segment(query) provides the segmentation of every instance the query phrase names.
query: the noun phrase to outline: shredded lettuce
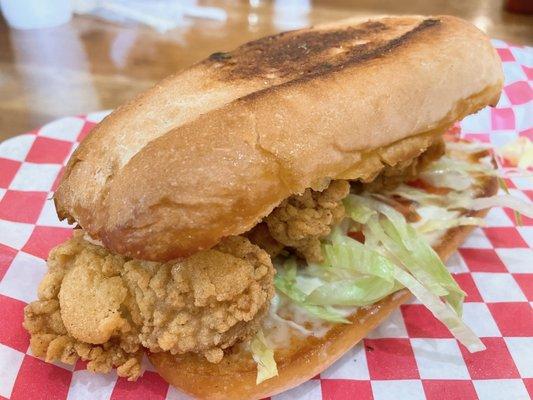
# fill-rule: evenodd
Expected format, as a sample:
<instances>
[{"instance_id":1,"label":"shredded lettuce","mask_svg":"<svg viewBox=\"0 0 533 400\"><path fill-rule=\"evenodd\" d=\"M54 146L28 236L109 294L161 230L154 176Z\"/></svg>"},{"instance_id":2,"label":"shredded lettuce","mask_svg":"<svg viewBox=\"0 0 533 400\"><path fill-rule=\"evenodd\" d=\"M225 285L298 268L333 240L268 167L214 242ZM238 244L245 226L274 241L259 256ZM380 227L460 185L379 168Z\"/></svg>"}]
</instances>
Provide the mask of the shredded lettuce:
<instances>
[{"instance_id":1,"label":"shredded lettuce","mask_svg":"<svg viewBox=\"0 0 533 400\"><path fill-rule=\"evenodd\" d=\"M371 218L365 228L365 236L375 235L390 254L398 261L430 291L437 296L444 296L457 313L461 316L462 304L465 294L457 284L436 253L423 237L416 232L414 228L407 223L402 214L385 204L370 198L358 198L378 210L387 218Z\"/></svg>"},{"instance_id":2,"label":"shredded lettuce","mask_svg":"<svg viewBox=\"0 0 533 400\"><path fill-rule=\"evenodd\" d=\"M459 191L467 189L475 182L473 174L480 173L486 175L495 176L499 173L488 163L486 164L482 162L478 163L473 163L452 158L446 154L439 159L431 163L425 170L420 173L419 177L434 186L439 187L444 187Z\"/></svg>"},{"instance_id":3,"label":"shredded lettuce","mask_svg":"<svg viewBox=\"0 0 533 400\"><path fill-rule=\"evenodd\" d=\"M458 209L479 210L494 207L506 207L530 218L533 218L533 204L510 195L508 190L504 189L506 194L487 197L472 198L467 193L457 192L451 192L444 196L428 193L418 189L403 184L397 188L388 192L389 195L394 194L421 204L433 204L450 209Z\"/></svg>"},{"instance_id":4,"label":"shredded lettuce","mask_svg":"<svg viewBox=\"0 0 533 400\"><path fill-rule=\"evenodd\" d=\"M460 194L462 193L452 191L445 196L426 192L426 191L405 184L401 184L394 189L385 192L385 196L397 195L402 197L405 199L413 201L419 204L430 205L437 205L435 206L450 208L449 205L457 201L466 195Z\"/></svg>"},{"instance_id":5,"label":"shredded lettuce","mask_svg":"<svg viewBox=\"0 0 533 400\"><path fill-rule=\"evenodd\" d=\"M439 187L448 187L457 191L448 195L448 208L464 208L474 210L478 210L493 207L508 207L514 211L517 224L521 226L521 214L531 217L533 213L533 205L511 196L503 178L513 176L519 176L532 177L531 171L526 170L533 166L533 143L527 138L520 138L516 141L510 143L495 153L515 164L519 169L495 169L491 163L492 158L487 157L480 162L474 163L455 159L446 155L431 164L426 170L421 173L421 178ZM501 188L507 194L493 196L485 198L473 198L461 194L460 192L470 187L466 183L477 173L497 177ZM452 144L448 142L447 147L456 150L468 152L470 148L480 146L476 144L461 143ZM494 157L497 162L498 157Z\"/></svg>"},{"instance_id":6,"label":"shredded lettuce","mask_svg":"<svg viewBox=\"0 0 533 400\"><path fill-rule=\"evenodd\" d=\"M443 264L439 257L427 243L419 236L419 241L411 250L405 246L405 242L412 241L416 234L413 228L408 234L409 238L400 235L391 221L385 219L381 221L376 220L370 221L368 235L372 234L376 235L395 261L401 264L429 291L436 296L444 297L454 309L458 315L462 315L462 305L465 294L459 287Z\"/></svg>"},{"instance_id":7,"label":"shredded lettuce","mask_svg":"<svg viewBox=\"0 0 533 400\"><path fill-rule=\"evenodd\" d=\"M411 275L398 267L394 267L394 277L406 287L410 290L413 295L432 312L435 317L445 324L454 336L471 352L476 352L485 350L485 346L475 334L461 319L447 303L443 303L440 299L429 291Z\"/></svg>"},{"instance_id":8,"label":"shredded lettuce","mask_svg":"<svg viewBox=\"0 0 533 400\"><path fill-rule=\"evenodd\" d=\"M331 244L323 244L323 253L325 257L324 266L329 268L351 270L352 275L355 273L360 274L364 274L381 278L391 283L395 280L391 277L389 265L373 254L364 251L364 246L350 237L341 234L338 230L334 230L330 236Z\"/></svg>"},{"instance_id":9,"label":"shredded lettuce","mask_svg":"<svg viewBox=\"0 0 533 400\"><path fill-rule=\"evenodd\" d=\"M420 173L419 177L425 181L437 187L446 187L458 191L466 190L474 184L476 175L484 175L504 178L519 177L532 177L533 174L524 167L532 161L528 158L533 156L527 153L523 159L521 165L517 160L518 168L494 168L492 163L493 159L490 155L480 159L479 162L472 162L461 160L445 155L439 159L431 163L425 170ZM465 144L460 144L461 148Z\"/></svg>"},{"instance_id":10,"label":"shredded lettuce","mask_svg":"<svg viewBox=\"0 0 533 400\"><path fill-rule=\"evenodd\" d=\"M499 154L504 158L510 161L514 165L522 169L527 169L533 167L533 142L527 137L523 136L518 138L515 140L508 143L499 150Z\"/></svg>"},{"instance_id":11,"label":"shredded lettuce","mask_svg":"<svg viewBox=\"0 0 533 400\"><path fill-rule=\"evenodd\" d=\"M442 187L451 189L459 191L464 190L470 188L474 181L472 177L454 173L446 173L442 174L427 174L420 176L430 184L436 187Z\"/></svg>"},{"instance_id":12,"label":"shredded lettuce","mask_svg":"<svg viewBox=\"0 0 533 400\"><path fill-rule=\"evenodd\" d=\"M498 177L498 183L500 188L508 195L510 195L510 192L506 183L504 179L500 177ZM521 226L523 226L523 222L521 214L515 210L513 210L514 217L516 225Z\"/></svg>"},{"instance_id":13,"label":"shredded lettuce","mask_svg":"<svg viewBox=\"0 0 533 400\"><path fill-rule=\"evenodd\" d=\"M350 202L346 202L348 209L351 204L359 203L376 211L368 220L365 229L365 237L377 236L374 242L383 246L364 245L336 231L330 236L331 243L324 246L328 250L324 268L333 268L331 262L339 263L336 268L349 268L362 276L351 280L328 283L314 290L308 297L308 301L321 304L338 305L361 305L372 304L384 297L404 287L408 288L433 314L447 326L457 339L473 352L483 350L484 346L476 336L462 321L460 316L464 293L453 279L437 255L431 248L407 223L400 214L375 200L352 195ZM407 252L403 238L398 235L399 230L408 236L404 240L410 242L412 252ZM386 212L386 218L380 218L376 209ZM443 302L440 297L444 297L447 301Z\"/></svg>"},{"instance_id":14,"label":"shredded lettuce","mask_svg":"<svg viewBox=\"0 0 533 400\"><path fill-rule=\"evenodd\" d=\"M453 158L448 155L443 155L442 157L428 165L428 167L422 171L422 174L426 174L433 173L442 175L452 173L456 173L461 175L465 175L469 173L474 173L476 172L493 176L498 175L498 171L494 169L489 160L484 158L480 161L487 160L484 162L471 162Z\"/></svg>"},{"instance_id":15,"label":"shredded lettuce","mask_svg":"<svg viewBox=\"0 0 533 400\"><path fill-rule=\"evenodd\" d=\"M308 301L314 304L322 305L343 306L363 306L373 304L390 294L400 289L394 281L390 282L386 281L378 277L366 276L349 280L332 282L327 283L315 289L308 297Z\"/></svg>"},{"instance_id":16,"label":"shredded lettuce","mask_svg":"<svg viewBox=\"0 0 533 400\"><path fill-rule=\"evenodd\" d=\"M437 187L441 187L448 188L458 191L464 190L470 187L474 183L474 178L467 173L463 173L459 171L453 171L440 170L436 171L428 171L421 173L419 177L425 181L433 186Z\"/></svg>"},{"instance_id":17,"label":"shredded lettuce","mask_svg":"<svg viewBox=\"0 0 533 400\"><path fill-rule=\"evenodd\" d=\"M445 208L433 205L422 205L416 208L416 211L421 218L420 220L412 223L411 224L418 233L424 234L424 237L431 243L440 237L434 234L453 228L466 225L479 226L485 226L485 221L481 218L466 216L462 215L460 211L456 210L449 210Z\"/></svg>"},{"instance_id":18,"label":"shredded lettuce","mask_svg":"<svg viewBox=\"0 0 533 400\"><path fill-rule=\"evenodd\" d=\"M482 218L472 217L457 217L453 219L432 219L427 221L416 228L417 232L424 234L430 232L446 230L457 227L462 226L470 225L475 226L483 226L486 224Z\"/></svg>"},{"instance_id":19,"label":"shredded lettuce","mask_svg":"<svg viewBox=\"0 0 533 400\"><path fill-rule=\"evenodd\" d=\"M262 331L260 329L253 338L250 347L254 361L257 363L257 371L256 384L259 384L264 381L278 375L277 365L274 356L274 350L268 346L266 339Z\"/></svg>"},{"instance_id":20,"label":"shredded lettuce","mask_svg":"<svg viewBox=\"0 0 533 400\"><path fill-rule=\"evenodd\" d=\"M277 273L275 277L274 282L276 289L288 297L297 305L312 315L316 317L327 321L339 323L351 323L343 315L341 312L330 306L326 306L311 304L307 299L307 295L296 284L297 264L295 258L290 258L284 262L283 268L277 268Z\"/></svg>"},{"instance_id":21,"label":"shredded lettuce","mask_svg":"<svg viewBox=\"0 0 533 400\"><path fill-rule=\"evenodd\" d=\"M306 299L313 304L339 306L363 306L372 304L392 293L402 288L392 275L389 263L377 253L366 251L365 246L355 240L336 231L331 237L332 243L324 245L325 262L321 269L341 270L352 276L343 279L327 282L313 290ZM311 273L316 272L312 269Z\"/></svg>"},{"instance_id":22,"label":"shredded lettuce","mask_svg":"<svg viewBox=\"0 0 533 400\"><path fill-rule=\"evenodd\" d=\"M464 204L464 207L470 209L475 210L479 210L494 207L506 207L512 209L525 216L529 218L533 218L533 205L531 202L527 202L510 195L506 194L504 195L500 195L488 197L483 197L471 199L471 201Z\"/></svg>"},{"instance_id":23,"label":"shredded lettuce","mask_svg":"<svg viewBox=\"0 0 533 400\"><path fill-rule=\"evenodd\" d=\"M465 295L457 284L438 256L425 239L416 232L414 228L407 223L401 214L389 206L369 197L350 195L352 202L359 202L381 214L372 216L364 227L365 238L374 236L382 246L371 248L359 244L360 250L371 254L383 264L397 282L406 287L440 320L446 325L458 340L462 343L472 352L484 349L484 345L468 327L461 321L462 305Z\"/></svg>"},{"instance_id":24,"label":"shredded lettuce","mask_svg":"<svg viewBox=\"0 0 533 400\"><path fill-rule=\"evenodd\" d=\"M346 212L347 214L352 220L361 224L365 224L371 216L376 214L376 212L370 208L362 204L355 199L349 196L344 201Z\"/></svg>"}]
</instances>

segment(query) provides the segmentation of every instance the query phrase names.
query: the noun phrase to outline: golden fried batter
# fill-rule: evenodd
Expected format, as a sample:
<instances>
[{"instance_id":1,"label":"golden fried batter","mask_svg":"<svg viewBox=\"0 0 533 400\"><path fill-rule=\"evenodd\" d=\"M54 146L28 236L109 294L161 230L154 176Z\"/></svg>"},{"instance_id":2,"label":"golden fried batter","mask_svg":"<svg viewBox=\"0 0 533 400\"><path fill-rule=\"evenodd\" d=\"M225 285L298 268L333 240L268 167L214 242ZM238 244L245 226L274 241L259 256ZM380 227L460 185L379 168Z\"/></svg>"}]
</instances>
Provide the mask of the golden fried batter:
<instances>
[{"instance_id":1,"label":"golden fried batter","mask_svg":"<svg viewBox=\"0 0 533 400\"><path fill-rule=\"evenodd\" d=\"M282 252L285 247L283 244L275 240L272 236L266 223L262 221L244 235L250 240L250 242L258 246L264 250L273 258L274 258Z\"/></svg>"},{"instance_id":2,"label":"golden fried batter","mask_svg":"<svg viewBox=\"0 0 533 400\"><path fill-rule=\"evenodd\" d=\"M211 363L222 360L224 349L253 335L256 331L274 293L273 282L274 271L268 254L242 237L231 237L222 241L216 248L200 252L181 262L159 263L130 260L109 253L106 249L83 240L83 232L77 231L71 240L57 247L51 252L48 263L49 271L39 287L39 300L26 306L24 326L31 334L31 350L48 361L59 360L71 364L79 357L89 361L88 370L105 373L115 366L119 375L134 380L141 374L140 362L143 347L153 352L168 351L174 354L189 352L202 353Z\"/></svg>"},{"instance_id":3,"label":"golden fried batter","mask_svg":"<svg viewBox=\"0 0 533 400\"><path fill-rule=\"evenodd\" d=\"M321 192L308 189L302 194L293 196L285 200L264 220L273 238L284 245L295 248L298 254L306 258L308 262L317 262L323 259L320 244L320 240L329 234L332 226L339 223L344 216L345 212L342 201L348 194L350 190L350 184L344 180L331 181L329 186Z\"/></svg>"}]
</instances>

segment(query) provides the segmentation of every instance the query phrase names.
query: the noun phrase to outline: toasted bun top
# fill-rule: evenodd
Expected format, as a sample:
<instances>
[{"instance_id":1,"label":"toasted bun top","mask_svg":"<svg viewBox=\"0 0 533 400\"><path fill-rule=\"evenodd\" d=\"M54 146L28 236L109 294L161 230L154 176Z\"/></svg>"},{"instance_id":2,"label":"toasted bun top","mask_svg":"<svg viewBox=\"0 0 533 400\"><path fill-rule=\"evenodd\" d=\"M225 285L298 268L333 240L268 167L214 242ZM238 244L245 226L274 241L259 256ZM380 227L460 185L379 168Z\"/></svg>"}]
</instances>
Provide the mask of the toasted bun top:
<instances>
[{"instance_id":1,"label":"toasted bun top","mask_svg":"<svg viewBox=\"0 0 533 400\"><path fill-rule=\"evenodd\" d=\"M73 154L54 199L59 216L79 223L93 238L100 239L111 251L137 258L161 261L187 256L216 244L223 237L246 232L284 199L309 187L320 187L329 179L340 177L354 179L362 175L354 165L364 165L365 153L415 135L445 126L498 100L503 80L500 62L487 37L468 22L449 16L427 17L413 16L380 19L359 24L350 20L276 35L248 43L229 53L215 53L205 60L165 80L118 109L98 125Z\"/></svg>"}]
</instances>

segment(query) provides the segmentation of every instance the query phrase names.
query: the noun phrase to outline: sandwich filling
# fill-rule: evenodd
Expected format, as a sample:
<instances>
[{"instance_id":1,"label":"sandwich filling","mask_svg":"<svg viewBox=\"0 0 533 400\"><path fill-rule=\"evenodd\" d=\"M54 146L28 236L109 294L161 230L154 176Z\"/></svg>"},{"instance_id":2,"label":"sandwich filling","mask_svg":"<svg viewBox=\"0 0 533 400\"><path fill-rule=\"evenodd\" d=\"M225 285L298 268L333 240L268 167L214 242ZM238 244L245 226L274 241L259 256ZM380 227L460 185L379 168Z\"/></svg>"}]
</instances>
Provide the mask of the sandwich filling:
<instances>
[{"instance_id":1,"label":"sandwich filling","mask_svg":"<svg viewBox=\"0 0 533 400\"><path fill-rule=\"evenodd\" d=\"M511 206L527 215L532 213L531 207L504 197L480 198L487 181L496 175L489 152L477 145L455 140L444 145L439 138L420 155L386 168L367 182L334 180L321 191L311 189L287 199L253 229L242 236L228 237L212 249L200 252L184 260L162 263L135 260L113 254L86 236L82 230L76 230L72 239L54 249L48 260L49 271L39 287L38 300L26 306L24 326L30 333L33 353L50 361L73 363L79 358L88 361L88 369L102 373L116 367L119 375L134 380L142 373L141 360L144 349L154 352L166 351L174 354L199 353L212 363L220 362L226 350L236 345L245 346L258 365L258 382L276 375L275 353L300 337L324 335L336 325L350 322L347 318L360 307L369 307L390 294L407 288L443 322L462 343L472 351L482 350L483 344L461 320L461 307L465 294L458 286L430 246L438 242L448 229L463 225L481 225L482 221L469 215L469 211L497 205Z\"/></svg>"}]
</instances>

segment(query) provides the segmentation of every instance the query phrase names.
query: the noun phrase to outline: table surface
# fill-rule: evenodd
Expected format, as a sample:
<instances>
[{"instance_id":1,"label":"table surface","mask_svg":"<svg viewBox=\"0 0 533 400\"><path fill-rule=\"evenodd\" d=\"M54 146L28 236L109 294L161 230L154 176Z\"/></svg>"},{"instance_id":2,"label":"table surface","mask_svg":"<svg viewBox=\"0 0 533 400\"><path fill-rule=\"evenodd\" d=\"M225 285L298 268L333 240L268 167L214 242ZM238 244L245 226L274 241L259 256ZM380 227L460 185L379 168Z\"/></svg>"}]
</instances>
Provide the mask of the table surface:
<instances>
[{"instance_id":1,"label":"table surface","mask_svg":"<svg viewBox=\"0 0 533 400\"><path fill-rule=\"evenodd\" d=\"M303 7L297 12L286 10L272 2L256 1L200 1L199 5L220 6L227 11L228 19L224 22L200 19L189 19L185 26L163 33L136 24L122 25L103 21L91 16L75 16L70 23L56 28L29 31L11 30L0 17L0 140L28 131L57 117L80 114L98 110L114 108L162 78L195 62L216 51L228 50L246 41L287 29L354 16L368 16L388 14L451 14L470 20L492 37L503 39L518 44L533 45L533 16L514 14L503 11L502 2L494 0L435 0L430 2L417 0L373 0L351 1L346 0L314 1L302 0Z\"/></svg>"}]
</instances>

